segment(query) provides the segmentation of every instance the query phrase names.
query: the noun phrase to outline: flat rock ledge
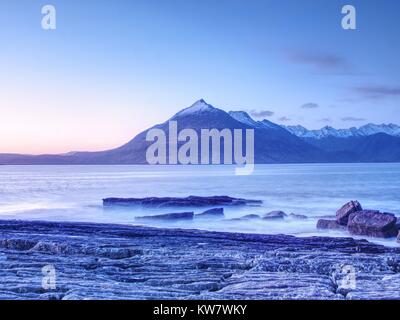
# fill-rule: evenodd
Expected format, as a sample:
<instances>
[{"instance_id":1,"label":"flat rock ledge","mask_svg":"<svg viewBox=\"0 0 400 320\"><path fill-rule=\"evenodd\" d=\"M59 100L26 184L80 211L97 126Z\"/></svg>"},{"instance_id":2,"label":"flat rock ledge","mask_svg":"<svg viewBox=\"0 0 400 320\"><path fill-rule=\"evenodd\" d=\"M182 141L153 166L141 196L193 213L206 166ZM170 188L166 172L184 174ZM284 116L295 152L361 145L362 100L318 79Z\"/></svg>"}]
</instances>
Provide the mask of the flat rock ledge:
<instances>
[{"instance_id":1,"label":"flat rock ledge","mask_svg":"<svg viewBox=\"0 0 400 320\"><path fill-rule=\"evenodd\" d=\"M391 248L351 238L336 238L320 237L300 238L284 235L266 235L212 232L194 230L162 229L145 227L105 224L14 221L0 220L0 272L1 278L0 299L248 299L400 299L400 248ZM55 289L43 286L43 273L48 276L49 265L55 269ZM348 282L349 270L353 272L352 281Z\"/></svg>"},{"instance_id":2,"label":"flat rock ledge","mask_svg":"<svg viewBox=\"0 0 400 320\"><path fill-rule=\"evenodd\" d=\"M190 196L186 197L157 197L135 198L107 198L103 199L103 204L104 208L139 206L159 208L168 207L199 207L222 206L234 206L257 205L262 204L262 201L249 199L237 198L226 196L211 196L207 197L195 196Z\"/></svg>"}]
</instances>

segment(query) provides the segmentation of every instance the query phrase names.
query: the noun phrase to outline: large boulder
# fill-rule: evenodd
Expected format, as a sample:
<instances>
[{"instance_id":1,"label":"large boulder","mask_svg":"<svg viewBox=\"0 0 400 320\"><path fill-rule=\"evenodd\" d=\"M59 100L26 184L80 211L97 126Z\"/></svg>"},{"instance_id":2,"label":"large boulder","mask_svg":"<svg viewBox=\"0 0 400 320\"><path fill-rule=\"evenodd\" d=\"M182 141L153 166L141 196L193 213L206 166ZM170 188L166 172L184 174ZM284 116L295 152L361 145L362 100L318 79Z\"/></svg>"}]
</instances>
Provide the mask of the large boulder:
<instances>
[{"instance_id":1,"label":"large boulder","mask_svg":"<svg viewBox=\"0 0 400 320\"><path fill-rule=\"evenodd\" d=\"M285 212L281 211L273 211L264 215L263 218L265 220L279 220L283 219L288 216L287 215Z\"/></svg>"},{"instance_id":2,"label":"large boulder","mask_svg":"<svg viewBox=\"0 0 400 320\"><path fill-rule=\"evenodd\" d=\"M317 228L320 229L325 229L334 230L341 229L345 229L345 227L339 224L336 220L320 219L319 219L317 223Z\"/></svg>"},{"instance_id":3,"label":"large boulder","mask_svg":"<svg viewBox=\"0 0 400 320\"><path fill-rule=\"evenodd\" d=\"M341 225L346 226L348 223L349 216L353 213L362 210L361 204L357 201L350 201L341 207L336 213L336 221Z\"/></svg>"},{"instance_id":4,"label":"large boulder","mask_svg":"<svg viewBox=\"0 0 400 320\"><path fill-rule=\"evenodd\" d=\"M351 234L385 238L396 237L398 230L396 226L397 219L394 214L388 213L383 213L378 211L370 210L364 210L352 213L349 217L348 222L348 229Z\"/></svg>"},{"instance_id":5,"label":"large boulder","mask_svg":"<svg viewBox=\"0 0 400 320\"><path fill-rule=\"evenodd\" d=\"M181 212L179 213L170 213L157 215L145 216L136 217L135 220L138 221L150 221L154 220L163 221L167 221L188 220L192 220L195 213L191 212Z\"/></svg>"},{"instance_id":6,"label":"large boulder","mask_svg":"<svg viewBox=\"0 0 400 320\"><path fill-rule=\"evenodd\" d=\"M205 211L199 214L195 215L196 218L223 218L224 216L224 209L222 208L214 208Z\"/></svg>"}]
</instances>

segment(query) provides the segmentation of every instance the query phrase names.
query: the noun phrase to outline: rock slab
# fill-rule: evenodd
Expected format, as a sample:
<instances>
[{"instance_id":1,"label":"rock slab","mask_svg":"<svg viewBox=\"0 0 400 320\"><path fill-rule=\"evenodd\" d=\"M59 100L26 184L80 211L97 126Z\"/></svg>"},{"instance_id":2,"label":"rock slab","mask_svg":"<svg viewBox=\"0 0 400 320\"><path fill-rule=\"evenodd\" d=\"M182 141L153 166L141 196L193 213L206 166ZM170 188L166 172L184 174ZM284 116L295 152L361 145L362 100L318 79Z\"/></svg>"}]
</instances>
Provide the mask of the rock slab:
<instances>
[{"instance_id":1,"label":"rock slab","mask_svg":"<svg viewBox=\"0 0 400 320\"><path fill-rule=\"evenodd\" d=\"M135 220L138 221L149 221L153 220L164 221L169 221L188 220L192 220L194 216L194 212L180 212L178 213L170 213L157 215L153 215L136 217Z\"/></svg>"},{"instance_id":2,"label":"rock slab","mask_svg":"<svg viewBox=\"0 0 400 320\"><path fill-rule=\"evenodd\" d=\"M214 208L205 211L199 214L195 215L196 218L213 218L217 217L222 218L224 217L224 209L222 208Z\"/></svg>"},{"instance_id":3,"label":"rock slab","mask_svg":"<svg viewBox=\"0 0 400 320\"><path fill-rule=\"evenodd\" d=\"M103 207L126 206L142 206L159 208L164 207L196 207L219 206L242 206L252 204L262 204L262 201L258 200L252 200L239 198L235 198L227 196L213 196L207 197L193 196L183 197L184 198L174 197L157 197L135 198L107 198L103 199Z\"/></svg>"},{"instance_id":4,"label":"rock slab","mask_svg":"<svg viewBox=\"0 0 400 320\"><path fill-rule=\"evenodd\" d=\"M364 210L352 213L349 217L348 224L348 229L351 234L358 235L363 235L373 237L378 237L385 238L396 237L398 230L396 226L397 219L394 214L388 213L383 213L378 211L372 210Z\"/></svg>"},{"instance_id":5,"label":"rock slab","mask_svg":"<svg viewBox=\"0 0 400 320\"><path fill-rule=\"evenodd\" d=\"M336 213L336 220L340 225L347 226L349 217L352 213L363 210L361 204L357 201L350 201L341 207Z\"/></svg>"},{"instance_id":6,"label":"rock slab","mask_svg":"<svg viewBox=\"0 0 400 320\"><path fill-rule=\"evenodd\" d=\"M287 215L285 212L281 211L273 211L264 215L263 218L265 220L281 220L288 216Z\"/></svg>"},{"instance_id":7,"label":"rock slab","mask_svg":"<svg viewBox=\"0 0 400 320\"><path fill-rule=\"evenodd\" d=\"M316 299L400 299L400 248L390 248L360 240L349 238L310 237L304 238L282 235L266 235L155 228L106 224L0 220L0 299L59 299L66 300L89 299L165 299L234 300L253 299L279 300ZM45 266L54 268L55 284L54 289L42 287L43 270ZM348 288L346 280L350 272L355 276L355 285Z\"/></svg>"}]
</instances>

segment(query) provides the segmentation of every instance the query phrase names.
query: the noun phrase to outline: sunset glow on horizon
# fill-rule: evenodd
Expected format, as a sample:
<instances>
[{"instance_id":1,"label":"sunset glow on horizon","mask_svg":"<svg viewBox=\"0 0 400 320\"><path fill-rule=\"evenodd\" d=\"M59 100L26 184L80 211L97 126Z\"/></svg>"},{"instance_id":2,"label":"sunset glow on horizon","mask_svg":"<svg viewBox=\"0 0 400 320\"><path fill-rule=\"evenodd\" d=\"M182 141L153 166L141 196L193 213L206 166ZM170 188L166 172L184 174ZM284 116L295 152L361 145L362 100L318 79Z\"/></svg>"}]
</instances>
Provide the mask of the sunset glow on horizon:
<instances>
[{"instance_id":1,"label":"sunset glow on horizon","mask_svg":"<svg viewBox=\"0 0 400 320\"><path fill-rule=\"evenodd\" d=\"M140 132L164 121L201 98L220 109L250 111L273 122L288 125L302 125L312 130L328 125L337 128L358 127L367 123L400 123L400 73L398 32L400 23L396 16L400 8L399 1L388 0L383 7L378 0L365 1L353 0L358 9L358 30L344 31L340 25L342 1L334 0L319 6L318 29L314 26L313 10L316 2L287 0L278 2L257 0L250 3L234 0L210 1L184 1L178 0L149 2L144 0L108 2L51 1L57 10L57 30L47 31L40 28L42 1L16 1L1 1L0 8L0 66L2 71L0 75L0 153L44 154L77 151L99 151L115 148L127 142ZM212 1L213 11L208 9Z\"/></svg>"}]
</instances>

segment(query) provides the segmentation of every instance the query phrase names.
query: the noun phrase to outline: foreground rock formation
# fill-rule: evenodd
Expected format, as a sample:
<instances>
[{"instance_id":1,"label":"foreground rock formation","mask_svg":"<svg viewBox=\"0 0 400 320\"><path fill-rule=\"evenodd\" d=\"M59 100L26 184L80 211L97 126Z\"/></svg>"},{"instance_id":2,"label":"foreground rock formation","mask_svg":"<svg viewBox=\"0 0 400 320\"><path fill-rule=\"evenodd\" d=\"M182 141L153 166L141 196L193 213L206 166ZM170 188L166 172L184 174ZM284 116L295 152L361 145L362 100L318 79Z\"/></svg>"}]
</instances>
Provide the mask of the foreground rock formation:
<instances>
[{"instance_id":1,"label":"foreground rock formation","mask_svg":"<svg viewBox=\"0 0 400 320\"><path fill-rule=\"evenodd\" d=\"M303 238L281 235L260 235L152 228L104 224L0 221L0 298L5 299L400 299L400 248L390 248L351 238L333 238L321 237ZM43 288L43 283L53 266L55 273L55 289Z\"/></svg>"}]
</instances>

